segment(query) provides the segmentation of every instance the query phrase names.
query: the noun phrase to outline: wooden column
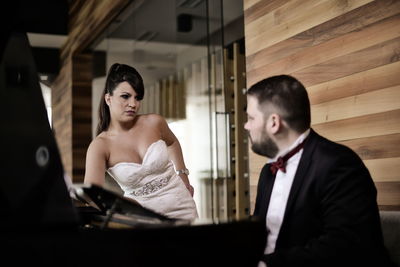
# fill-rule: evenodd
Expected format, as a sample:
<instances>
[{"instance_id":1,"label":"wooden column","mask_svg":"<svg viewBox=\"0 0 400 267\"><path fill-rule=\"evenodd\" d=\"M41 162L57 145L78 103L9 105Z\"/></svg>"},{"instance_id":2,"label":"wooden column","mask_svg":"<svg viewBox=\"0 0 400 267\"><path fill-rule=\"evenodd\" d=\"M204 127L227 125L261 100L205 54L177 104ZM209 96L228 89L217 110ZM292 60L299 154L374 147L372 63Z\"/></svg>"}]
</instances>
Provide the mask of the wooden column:
<instances>
[{"instance_id":1,"label":"wooden column","mask_svg":"<svg viewBox=\"0 0 400 267\"><path fill-rule=\"evenodd\" d=\"M104 31L113 19L117 17L132 1L126 0L116 0L112 1L102 0L74 0L70 2L69 32L68 37L61 49L61 69L59 74L52 86L52 109L53 127L60 152L65 171L73 180L73 182L82 182L84 171L86 150L88 145L91 140L91 98L92 68L92 57L90 53L90 47L93 43Z\"/></svg>"},{"instance_id":2,"label":"wooden column","mask_svg":"<svg viewBox=\"0 0 400 267\"><path fill-rule=\"evenodd\" d=\"M72 157L72 170L74 181L79 183L83 182L85 170L85 161L87 149L92 139L92 130L91 132L92 119L92 53L81 53L74 56L72 62Z\"/></svg>"},{"instance_id":3,"label":"wooden column","mask_svg":"<svg viewBox=\"0 0 400 267\"><path fill-rule=\"evenodd\" d=\"M230 159L230 176L227 182L227 190L228 212L229 218L238 220L246 218L250 215L249 188L249 171L248 160L247 135L244 126L246 119L245 106L246 108L246 96L244 95L246 82L245 75L245 61L244 50L240 51L240 46L239 42L235 42L224 49L224 75L225 79L224 83L225 93L226 112L229 113L230 149L229 147Z\"/></svg>"},{"instance_id":4,"label":"wooden column","mask_svg":"<svg viewBox=\"0 0 400 267\"><path fill-rule=\"evenodd\" d=\"M249 182L249 168L247 142L248 139L247 134L244 128L244 123L248 120L245 112L247 103L245 93L246 88L245 65L245 58L244 51L241 51L239 42L235 42L233 45L233 75L234 79L233 83L234 103L234 121L235 129L234 136L235 144L234 148L235 156L235 169L236 209L236 220L247 218L250 214Z\"/></svg>"},{"instance_id":5,"label":"wooden column","mask_svg":"<svg viewBox=\"0 0 400 267\"><path fill-rule=\"evenodd\" d=\"M236 143L235 136L236 128L234 116L235 116L234 103L234 83L236 78L234 75L234 66L233 45L228 46L230 47L224 48L223 53L224 81L223 88L224 86L225 109L227 116L228 130L227 143L227 162L228 166L227 166L230 171L229 176L225 177L225 181L226 193L225 197L226 199L227 213L228 219L236 219L238 212L236 202L236 197L238 193L236 186L235 186L237 178L235 165L237 161L236 159L237 157L235 149Z\"/></svg>"}]
</instances>

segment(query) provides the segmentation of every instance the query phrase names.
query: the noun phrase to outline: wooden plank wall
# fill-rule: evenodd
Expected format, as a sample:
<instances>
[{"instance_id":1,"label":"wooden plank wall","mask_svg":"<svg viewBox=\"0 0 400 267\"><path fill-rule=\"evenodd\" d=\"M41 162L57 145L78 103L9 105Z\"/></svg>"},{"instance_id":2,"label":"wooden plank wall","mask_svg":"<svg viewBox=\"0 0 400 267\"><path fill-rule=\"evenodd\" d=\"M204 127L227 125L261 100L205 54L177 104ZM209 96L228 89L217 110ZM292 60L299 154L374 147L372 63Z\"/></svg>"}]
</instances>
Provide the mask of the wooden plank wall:
<instances>
[{"instance_id":1,"label":"wooden plank wall","mask_svg":"<svg viewBox=\"0 0 400 267\"><path fill-rule=\"evenodd\" d=\"M312 112L312 127L323 136L348 146L357 152L371 172L378 191L378 203L381 209L400 210L400 29L400 0L289 0L244 0L246 55L247 87L266 77L279 74L289 74L298 78L306 87L310 96ZM250 152L251 192L251 200L253 209L259 172L267 160Z\"/></svg>"},{"instance_id":2,"label":"wooden plank wall","mask_svg":"<svg viewBox=\"0 0 400 267\"><path fill-rule=\"evenodd\" d=\"M73 98L72 105L72 153L73 173L74 181L84 182L83 181L85 170L85 161L87 149L92 139L92 62L93 60L92 53L80 53L74 56L73 55L72 80L72 94Z\"/></svg>"},{"instance_id":3,"label":"wooden plank wall","mask_svg":"<svg viewBox=\"0 0 400 267\"><path fill-rule=\"evenodd\" d=\"M53 127L60 152L65 172L71 177L74 183L78 183L83 182L86 150L92 138L91 129L91 94L92 72L92 58L90 50L90 46L104 31L110 23L131 1L129 0L73 0L70 1L69 22L69 33L66 41L60 50L61 58L61 69L59 74L52 86L52 111Z\"/></svg>"}]
</instances>

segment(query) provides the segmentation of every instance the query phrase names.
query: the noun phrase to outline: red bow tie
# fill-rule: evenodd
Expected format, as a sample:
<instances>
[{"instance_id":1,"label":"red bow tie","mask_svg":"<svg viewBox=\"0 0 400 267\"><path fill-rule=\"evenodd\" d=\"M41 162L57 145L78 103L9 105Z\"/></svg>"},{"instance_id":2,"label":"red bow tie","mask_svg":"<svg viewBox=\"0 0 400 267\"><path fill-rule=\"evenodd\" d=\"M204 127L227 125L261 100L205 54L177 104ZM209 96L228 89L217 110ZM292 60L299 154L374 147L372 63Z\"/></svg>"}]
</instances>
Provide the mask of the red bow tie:
<instances>
[{"instance_id":1,"label":"red bow tie","mask_svg":"<svg viewBox=\"0 0 400 267\"><path fill-rule=\"evenodd\" d=\"M289 159L303 148L305 140L299 144L293 149L284 156L282 157L278 157L277 161L270 163L270 169L273 175L275 175L276 174L278 170L280 170L285 173L286 171L286 163Z\"/></svg>"}]
</instances>

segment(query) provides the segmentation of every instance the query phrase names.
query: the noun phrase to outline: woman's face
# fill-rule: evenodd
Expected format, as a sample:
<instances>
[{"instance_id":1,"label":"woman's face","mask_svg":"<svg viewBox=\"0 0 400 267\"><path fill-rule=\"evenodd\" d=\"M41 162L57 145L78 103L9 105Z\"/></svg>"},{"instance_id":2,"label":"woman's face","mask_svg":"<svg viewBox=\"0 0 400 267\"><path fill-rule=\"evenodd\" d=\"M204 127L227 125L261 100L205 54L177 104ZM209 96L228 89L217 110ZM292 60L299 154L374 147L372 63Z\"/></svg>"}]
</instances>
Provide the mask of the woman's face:
<instances>
[{"instance_id":1,"label":"woman's face","mask_svg":"<svg viewBox=\"0 0 400 267\"><path fill-rule=\"evenodd\" d=\"M115 120L124 122L129 121L135 118L140 107L140 102L137 98L136 92L131 86L128 82L123 82L118 85L113 92L113 95L107 94L105 96L105 100L110 110L111 120Z\"/></svg>"}]
</instances>

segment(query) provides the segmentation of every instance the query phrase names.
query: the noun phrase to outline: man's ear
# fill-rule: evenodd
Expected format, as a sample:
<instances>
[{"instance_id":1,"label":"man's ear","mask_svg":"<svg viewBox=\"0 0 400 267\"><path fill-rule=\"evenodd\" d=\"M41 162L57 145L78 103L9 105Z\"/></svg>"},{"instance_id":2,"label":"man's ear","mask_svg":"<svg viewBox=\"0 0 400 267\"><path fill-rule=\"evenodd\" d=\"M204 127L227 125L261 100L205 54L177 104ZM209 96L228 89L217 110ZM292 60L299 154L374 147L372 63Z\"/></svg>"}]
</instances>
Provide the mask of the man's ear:
<instances>
[{"instance_id":1,"label":"man's ear","mask_svg":"<svg viewBox=\"0 0 400 267\"><path fill-rule=\"evenodd\" d=\"M108 93L106 93L104 97L105 101L107 105L110 105L110 94Z\"/></svg>"},{"instance_id":2,"label":"man's ear","mask_svg":"<svg viewBox=\"0 0 400 267\"><path fill-rule=\"evenodd\" d=\"M282 126L282 121L280 115L276 113L272 113L268 118L267 122L267 126L268 130L271 134L275 134L279 132L279 131Z\"/></svg>"}]
</instances>

